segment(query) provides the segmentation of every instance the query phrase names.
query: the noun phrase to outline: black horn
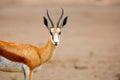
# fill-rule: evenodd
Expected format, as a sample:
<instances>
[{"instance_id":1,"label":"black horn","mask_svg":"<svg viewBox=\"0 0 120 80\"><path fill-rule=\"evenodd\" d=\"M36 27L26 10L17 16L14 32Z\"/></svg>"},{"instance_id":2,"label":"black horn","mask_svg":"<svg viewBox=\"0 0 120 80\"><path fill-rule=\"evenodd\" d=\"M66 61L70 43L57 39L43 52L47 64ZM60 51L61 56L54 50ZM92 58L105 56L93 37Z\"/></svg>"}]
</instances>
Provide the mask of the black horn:
<instances>
[{"instance_id":1,"label":"black horn","mask_svg":"<svg viewBox=\"0 0 120 80\"><path fill-rule=\"evenodd\" d=\"M60 22L63 16L64 12L63 8L61 8L62 12L62 13L57 23L57 27L59 27Z\"/></svg>"},{"instance_id":2,"label":"black horn","mask_svg":"<svg viewBox=\"0 0 120 80\"><path fill-rule=\"evenodd\" d=\"M49 20L50 20L52 27L54 27L53 21L51 19L49 15L48 10L47 11L47 15Z\"/></svg>"}]
</instances>

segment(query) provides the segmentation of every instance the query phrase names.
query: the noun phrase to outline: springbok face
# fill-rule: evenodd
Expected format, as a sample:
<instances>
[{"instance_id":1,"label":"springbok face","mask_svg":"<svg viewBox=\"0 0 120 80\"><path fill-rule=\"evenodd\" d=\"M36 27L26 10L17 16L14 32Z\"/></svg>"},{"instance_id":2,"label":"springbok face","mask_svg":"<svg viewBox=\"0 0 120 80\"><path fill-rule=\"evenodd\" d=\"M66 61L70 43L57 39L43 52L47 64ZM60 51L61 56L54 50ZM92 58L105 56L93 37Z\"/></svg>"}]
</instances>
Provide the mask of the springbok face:
<instances>
[{"instance_id":1,"label":"springbok face","mask_svg":"<svg viewBox=\"0 0 120 80\"><path fill-rule=\"evenodd\" d=\"M60 42L60 41L61 27L62 29L64 25L65 26L66 25L68 16L67 16L64 18L62 23L60 25L60 22L64 13L64 10L62 8L62 13L57 23L57 26L54 26L53 22L50 17L47 9L47 15L49 20L51 24L51 26L48 25L48 21L46 17L43 16L45 26L46 26L49 31L51 36L51 40L54 45L57 46Z\"/></svg>"}]
</instances>

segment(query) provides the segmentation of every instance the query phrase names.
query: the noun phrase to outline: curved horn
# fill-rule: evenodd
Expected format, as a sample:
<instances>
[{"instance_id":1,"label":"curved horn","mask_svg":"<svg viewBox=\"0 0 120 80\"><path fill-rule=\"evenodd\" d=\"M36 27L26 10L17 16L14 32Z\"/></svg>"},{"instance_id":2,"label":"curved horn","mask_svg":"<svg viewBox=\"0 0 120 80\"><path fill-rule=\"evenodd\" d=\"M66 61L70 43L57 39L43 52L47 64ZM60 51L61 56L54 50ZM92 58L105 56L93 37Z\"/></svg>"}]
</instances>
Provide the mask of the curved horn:
<instances>
[{"instance_id":1,"label":"curved horn","mask_svg":"<svg viewBox=\"0 0 120 80\"><path fill-rule=\"evenodd\" d=\"M61 8L62 12L62 13L57 23L57 27L59 27L60 20L62 19L64 12L63 8Z\"/></svg>"},{"instance_id":2,"label":"curved horn","mask_svg":"<svg viewBox=\"0 0 120 80\"><path fill-rule=\"evenodd\" d=\"M54 27L53 21L51 19L49 15L48 10L47 11L47 15L49 20L50 20L52 27Z\"/></svg>"}]
</instances>

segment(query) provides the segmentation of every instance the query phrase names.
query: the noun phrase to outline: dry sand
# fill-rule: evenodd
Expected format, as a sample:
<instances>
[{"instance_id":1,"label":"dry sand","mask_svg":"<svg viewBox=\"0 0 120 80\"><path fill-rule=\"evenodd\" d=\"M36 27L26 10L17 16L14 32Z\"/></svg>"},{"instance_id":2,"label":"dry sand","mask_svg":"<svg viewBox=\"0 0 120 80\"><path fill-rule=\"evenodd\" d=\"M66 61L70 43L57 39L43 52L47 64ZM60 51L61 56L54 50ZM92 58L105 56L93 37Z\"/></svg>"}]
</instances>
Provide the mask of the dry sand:
<instances>
[{"instance_id":1,"label":"dry sand","mask_svg":"<svg viewBox=\"0 0 120 80\"><path fill-rule=\"evenodd\" d=\"M60 8L63 7L65 11L65 15L63 16L69 16L68 23L62 30L61 40L61 44L59 46L56 51L56 54L52 60L45 64L44 64L42 70L33 74L33 80L120 80L120 7L118 6L103 6L81 5L61 5L57 6L49 5L46 6L42 5L40 6L15 6L1 7L0 10L0 40L2 40L19 43L29 43L34 45L41 46L47 42L48 37L49 39L49 34L46 28L43 24L43 20L42 17L47 15L46 14L46 9L49 9L51 16L55 22L58 18L60 14ZM0 80L23 80L23 74L21 73L14 73L0 72Z\"/></svg>"}]
</instances>

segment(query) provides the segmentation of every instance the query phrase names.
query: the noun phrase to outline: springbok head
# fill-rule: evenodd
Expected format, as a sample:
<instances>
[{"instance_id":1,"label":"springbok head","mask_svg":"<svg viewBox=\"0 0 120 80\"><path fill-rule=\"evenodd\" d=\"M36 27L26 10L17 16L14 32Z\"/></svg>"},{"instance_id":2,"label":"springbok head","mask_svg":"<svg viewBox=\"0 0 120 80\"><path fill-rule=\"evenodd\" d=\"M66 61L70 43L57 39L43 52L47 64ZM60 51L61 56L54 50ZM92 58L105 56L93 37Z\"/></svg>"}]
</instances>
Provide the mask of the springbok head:
<instances>
[{"instance_id":1,"label":"springbok head","mask_svg":"<svg viewBox=\"0 0 120 80\"><path fill-rule=\"evenodd\" d=\"M51 24L51 26L48 25L48 21L46 17L43 16L44 24L47 28L49 31L51 36L51 40L54 45L57 46L60 42L59 37L60 39L61 29L66 25L68 16L65 17L61 23L60 22L63 16L64 12L64 11L61 7L62 13L59 18L57 22L57 25L55 26L51 18L50 17L50 16L49 14L47 9L47 16Z\"/></svg>"}]
</instances>

